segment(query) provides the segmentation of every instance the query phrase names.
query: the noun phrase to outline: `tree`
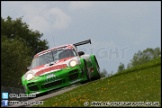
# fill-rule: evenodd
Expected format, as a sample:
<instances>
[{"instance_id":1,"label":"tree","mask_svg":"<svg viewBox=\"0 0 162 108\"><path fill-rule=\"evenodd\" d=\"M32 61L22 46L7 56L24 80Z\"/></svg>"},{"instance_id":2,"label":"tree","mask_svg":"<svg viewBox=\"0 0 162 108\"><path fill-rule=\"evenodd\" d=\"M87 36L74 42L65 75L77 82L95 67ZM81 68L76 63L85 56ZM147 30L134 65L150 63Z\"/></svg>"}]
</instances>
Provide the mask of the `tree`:
<instances>
[{"instance_id":1,"label":"tree","mask_svg":"<svg viewBox=\"0 0 162 108\"><path fill-rule=\"evenodd\" d=\"M41 40L41 38L43 35L43 34L36 30L36 31L31 30L33 29L29 29L29 26L24 22L22 22L22 18L17 18L16 20L12 20L11 16L6 18L8 19L4 19L1 17L1 60L1 85L5 86L16 87L22 87L21 84L21 79L22 75L26 72L26 68L30 63L33 56L37 53L43 50L48 49L48 44L47 40Z\"/></svg>"},{"instance_id":2,"label":"tree","mask_svg":"<svg viewBox=\"0 0 162 108\"><path fill-rule=\"evenodd\" d=\"M107 73L106 69L102 69L104 70L101 72L100 71L100 76L103 77L107 77Z\"/></svg>"},{"instance_id":3,"label":"tree","mask_svg":"<svg viewBox=\"0 0 162 108\"><path fill-rule=\"evenodd\" d=\"M127 68L128 69L133 67L131 63L128 63Z\"/></svg>"},{"instance_id":4,"label":"tree","mask_svg":"<svg viewBox=\"0 0 162 108\"><path fill-rule=\"evenodd\" d=\"M135 53L132 60L131 59L131 64L132 66L136 66L144 63L149 61L153 59L155 59L160 56L158 55L161 55L161 52L159 47L158 47L154 49L152 48L148 48L142 51L139 50L138 53Z\"/></svg>"},{"instance_id":5,"label":"tree","mask_svg":"<svg viewBox=\"0 0 162 108\"><path fill-rule=\"evenodd\" d=\"M124 64L122 63L121 62L118 68L118 72L120 72L124 70L125 68Z\"/></svg>"},{"instance_id":6,"label":"tree","mask_svg":"<svg viewBox=\"0 0 162 108\"><path fill-rule=\"evenodd\" d=\"M6 19L3 19L1 16L1 36L4 36L8 38L8 39L12 39L13 40L19 38L21 38L24 43L27 47L31 49L30 56L32 56L32 57L37 53L43 50L48 49L47 43L48 44L47 40L41 40L41 38L43 35L43 33L40 33L40 32L36 30L34 31L31 29L29 29L29 25L28 25L24 22L22 22L22 17L15 19L17 20L12 20L12 18L8 16Z\"/></svg>"},{"instance_id":7,"label":"tree","mask_svg":"<svg viewBox=\"0 0 162 108\"><path fill-rule=\"evenodd\" d=\"M12 40L11 40L4 36L2 36L1 39L2 39L1 48L1 85L6 86L14 87L18 87L21 88L21 76L25 73L26 69L26 66L29 65L30 60L31 62L31 57L28 55L30 50L27 47L21 40L22 39Z\"/></svg>"},{"instance_id":8,"label":"tree","mask_svg":"<svg viewBox=\"0 0 162 108\"><path fill-rule=\"evenodd\" d=\"M159 47L157 47L154 49L153 56L154 54L153 59L154 59L160 56L161 56L161 52Z\"/></svg>"}]
</instances>

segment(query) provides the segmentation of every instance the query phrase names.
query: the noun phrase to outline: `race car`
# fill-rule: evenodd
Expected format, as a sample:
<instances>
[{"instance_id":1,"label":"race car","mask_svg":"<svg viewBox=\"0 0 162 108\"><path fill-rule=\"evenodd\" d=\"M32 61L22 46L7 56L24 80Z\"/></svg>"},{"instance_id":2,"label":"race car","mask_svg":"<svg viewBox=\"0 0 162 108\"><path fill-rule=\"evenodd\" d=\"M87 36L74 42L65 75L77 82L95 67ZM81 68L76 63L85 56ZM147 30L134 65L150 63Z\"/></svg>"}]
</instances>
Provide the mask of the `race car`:
<instances>
[{"instance_id":1,"label":"race car","mask_svg":"<svg viewBox=\"0 0 162 108\"><path fill-rule=\"evenodd\" d=\"M91 40L89 39L84 41L83 41L73 44L69 44L56 47L46 50L42 51L38 53L34 56L30 67L28 67L28 71L22 76L21 81L22 79L22 84L25 90L25 93L29 95L29 94L33 94L35 95L39 94L53 90L67 86L68 86L75 83L85 83L94 80L100 79L100 68L95 55L91 54L86 54L82 51L78 51L77 48L78 46L90 43L91 45Z\"/></svg>"}]
</instances>

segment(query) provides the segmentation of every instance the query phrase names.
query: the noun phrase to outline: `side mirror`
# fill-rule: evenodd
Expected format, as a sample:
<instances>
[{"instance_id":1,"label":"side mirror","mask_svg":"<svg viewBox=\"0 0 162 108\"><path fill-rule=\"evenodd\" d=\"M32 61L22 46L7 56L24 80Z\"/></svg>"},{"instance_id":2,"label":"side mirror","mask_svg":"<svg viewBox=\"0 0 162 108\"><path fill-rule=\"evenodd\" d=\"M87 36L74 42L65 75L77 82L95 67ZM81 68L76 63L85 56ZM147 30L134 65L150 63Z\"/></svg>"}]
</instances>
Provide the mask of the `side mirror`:
<instances>
[{"instance_id":1,"label":"side mirror","mask_svg":"<svg viewBox=\"0 0 162 108\"><path fill-rule=\"evenodd\" d=\"M31 66L28 66L26 69L27 71L31 69Z\"/></svg>"},{"instance_id":2,"label":"side mirror","mask_svg":"<svg viewBox=\"0 0 162 108\"><path fill-rule=\"evenodd\" d=\"M85 54L83 51L79 51L78 53L80 57L81 56Z\"/></svg>"}]
</instances>

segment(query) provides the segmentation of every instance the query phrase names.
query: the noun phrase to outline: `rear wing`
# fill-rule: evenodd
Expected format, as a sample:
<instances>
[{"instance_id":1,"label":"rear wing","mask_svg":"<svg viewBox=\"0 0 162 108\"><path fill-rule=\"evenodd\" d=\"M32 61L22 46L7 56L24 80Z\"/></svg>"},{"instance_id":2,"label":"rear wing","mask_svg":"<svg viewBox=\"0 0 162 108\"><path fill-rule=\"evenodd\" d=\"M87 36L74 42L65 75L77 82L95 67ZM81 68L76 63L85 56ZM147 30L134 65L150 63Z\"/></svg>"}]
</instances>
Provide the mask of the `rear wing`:
<instances>
[{"instance_id":1,"label":"rear wing","mask_svg":"<svg viewBox=\"0 0 162 108\"><path fill-rule=\"evenodd\" d=\"M91 45L91 40L89 39L87 40L75 43L75 44L72 45L77 46L78 46L90 43Z\"/></svg>"}]
</instances>

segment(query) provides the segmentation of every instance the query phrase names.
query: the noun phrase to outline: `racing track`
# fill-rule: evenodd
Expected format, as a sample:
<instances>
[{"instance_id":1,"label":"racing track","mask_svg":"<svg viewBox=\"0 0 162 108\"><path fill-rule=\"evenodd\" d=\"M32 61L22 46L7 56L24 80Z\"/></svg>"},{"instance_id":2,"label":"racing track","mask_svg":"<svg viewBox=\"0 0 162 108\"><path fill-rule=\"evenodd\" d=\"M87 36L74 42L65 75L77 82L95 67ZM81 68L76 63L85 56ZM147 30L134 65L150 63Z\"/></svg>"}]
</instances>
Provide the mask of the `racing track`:
<instances>
[{"instance_id":1,"label":"racing track","mask_svg":"<svg viewBox=\"0 0 162 108\"><path fill-rule=\"evenodd\" d=\"M70 86L62 88L62 89L55 90L50 92L47 92L49 93L35 98L33 99L27 100L29 101L27 102L32 101L30 102L35 101L37 102L38 101L42 101L51 97L53 97L59 95L68 91L73 90L73 89L86 84L93 82L94 81L89 82L84 84L74 84ZM14 105L12 106L8 106L11 107L30 107L33 105ZM101 80L107 77L102 77L104 78L98 79Z\"/></svg>"}]
</instances>

